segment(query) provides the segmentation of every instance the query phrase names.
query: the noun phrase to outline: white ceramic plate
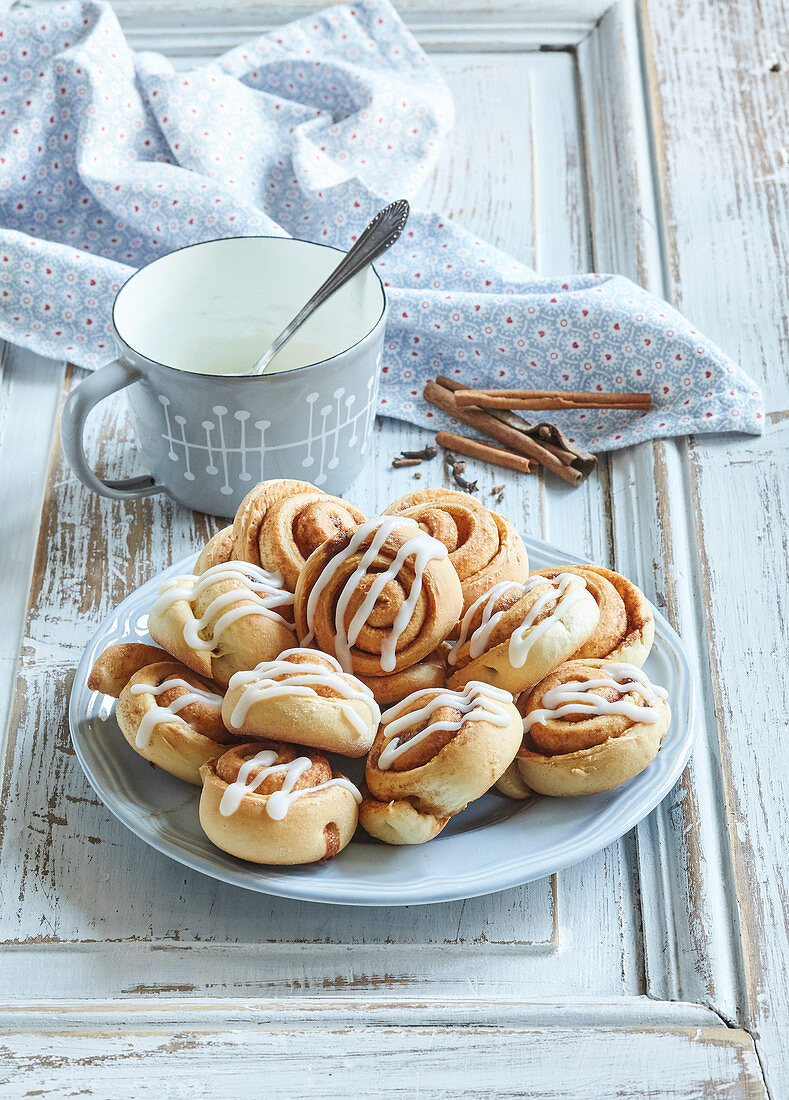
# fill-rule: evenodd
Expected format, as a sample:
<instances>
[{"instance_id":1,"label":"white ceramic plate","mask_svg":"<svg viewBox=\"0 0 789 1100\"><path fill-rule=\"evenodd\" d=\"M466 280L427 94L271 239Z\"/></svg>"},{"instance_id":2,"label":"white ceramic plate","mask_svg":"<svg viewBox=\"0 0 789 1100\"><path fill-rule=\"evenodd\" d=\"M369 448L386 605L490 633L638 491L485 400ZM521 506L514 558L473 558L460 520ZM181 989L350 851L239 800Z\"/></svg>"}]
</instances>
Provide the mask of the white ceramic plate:
<instances>
[{"instance_id":1,"label":"white ceramic plate","mask_svg":"<svg viewBox=\"0 0 789 1100\"><path fill-rule=\"evenodd\" d=\"M362 831L339 856L325 865L279 868L250 865L215 848L202 833L198 820L199 790L149 765L127 745L114 719L114 699L87 689L87 676L96 658L107 646L123 641L151 641L146 629L147 613L162 579L190 572L196 558L191 556L152 579L127 598L95 634L77 669L69 707L71 735L78 758L93 788L113 814L143 841L177 861L217 879L263 893L318 902L361 905L404 905L455 900L494 892L540 878L588 857L629 831L669 793L688 760L695 731L695 694L692 676L680 638L656 609L656 641L645 667L652 681L669 689L673 721L657 758L642 774L616 790L602 795L564 799L536 798L523 804L491 792L454 817L437 839L420 846L391 847L375 841ZM554 564L583 562L538 540L525 539L532 569ZM360 780L364 762L341 760L341 767L353 780Z\"/></svg>"}]
</instances>

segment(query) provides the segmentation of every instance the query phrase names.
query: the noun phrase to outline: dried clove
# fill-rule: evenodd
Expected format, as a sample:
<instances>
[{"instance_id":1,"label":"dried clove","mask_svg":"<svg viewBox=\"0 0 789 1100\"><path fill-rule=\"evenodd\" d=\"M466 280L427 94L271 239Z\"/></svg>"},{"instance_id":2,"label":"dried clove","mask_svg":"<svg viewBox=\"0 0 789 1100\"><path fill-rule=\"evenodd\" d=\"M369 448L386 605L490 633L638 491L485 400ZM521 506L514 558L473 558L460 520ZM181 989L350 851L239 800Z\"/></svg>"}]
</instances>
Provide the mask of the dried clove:
<instances>
[{"instance_id":1,"label":"dried clove","mask_svg":"<svg viewBox=\"0 0 789 1100\"><path fill-rule=\"evenodd\" d=\"M401 451L402 458L411 459L416 459L429 460L434 458L438 453L438 449L436 446L428 444L422 450L416 451Z\"/></svg>"},{"instance_id":2,"label":"dried clove","mask_svg":"<svg viewBox=\"0 0 789 1100\"><path fill-rule=\"evenodd\" d=\"M421 459L417 458L395 457L392 461L392 466L395 468L411 467L421 465Z\"/></svg>"},{"instance_id":3,"label":"dried clove","mask_svg":"<svg viewBox=\"0 0 789 1100\"><path fill-rule=\"evenodd\" d=\"M467 492L472 493L478 491L478 483L476 480L471 482L466 479L453 468L453 477L456 484L460 486L460 488Z\"/></svg>"}]
</instances>

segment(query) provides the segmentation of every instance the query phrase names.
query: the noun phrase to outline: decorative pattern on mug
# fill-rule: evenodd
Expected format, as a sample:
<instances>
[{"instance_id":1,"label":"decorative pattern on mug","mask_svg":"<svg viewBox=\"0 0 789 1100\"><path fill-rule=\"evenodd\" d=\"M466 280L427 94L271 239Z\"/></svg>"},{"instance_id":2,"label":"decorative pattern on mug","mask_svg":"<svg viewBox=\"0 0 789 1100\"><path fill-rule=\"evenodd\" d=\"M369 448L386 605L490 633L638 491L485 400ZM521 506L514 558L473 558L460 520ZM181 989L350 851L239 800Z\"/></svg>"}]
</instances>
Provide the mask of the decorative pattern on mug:
<instances>
[{"instance_id":1,"label":"decorative pattern on mug","mask_svg":"<svg viewBox=\"0 0 789 1100\"><path fill-rule=\"evenodd\" d=\"M204 419L198 428L191 427L186 417L173 411L170 399L161 393L158 398L164 412L165 430L161 435L169 445L169 460L184 465L183 477L188 481L194 481L201 462L203 472L211 476L222 476L223 482L220 491L225 495L233 494L233 482L263 481L269 476L266 470L266 456L274 452L294 451L294 465L310 471L310 479L319 487L327 481L327 473L340 465L338 453L341 445L352 450L361 442L361 454L366 453L375 410L377 377L368 379L365 404L357 412L358 394L349 394L341 387L334 390L330 399L323 400L318 392L312 391L305 396L308 411L306 436L282 442L280 425L272 431L272 422L264 419L252 420L252 414L246 410L231 411L224 405L213 406L214 419ZM304 452L299 460L298 450Z\"/></svg>"}]
</instances>

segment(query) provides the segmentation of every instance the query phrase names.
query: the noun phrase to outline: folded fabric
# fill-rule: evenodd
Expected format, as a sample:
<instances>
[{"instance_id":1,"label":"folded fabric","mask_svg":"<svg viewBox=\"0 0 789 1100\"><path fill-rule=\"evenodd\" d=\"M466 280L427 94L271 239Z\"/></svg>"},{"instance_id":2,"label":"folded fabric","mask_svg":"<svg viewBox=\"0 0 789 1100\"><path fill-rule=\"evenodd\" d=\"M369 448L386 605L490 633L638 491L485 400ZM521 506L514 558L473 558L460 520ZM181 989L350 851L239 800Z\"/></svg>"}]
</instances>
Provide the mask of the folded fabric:
<instances>
[{"instance_id":1,"label":"folded fabric","mask_svg":"<svg viewBox=\"0 0 789 1100\"><path fill-rule=\"evenodd\" d=\"M135 268L174 248L211 238L252 234L292 235L346 248L385 199L415 196L434 166L454 114L447 88L386 0L366 0L301 19L191 71L176 71L162 56L131 51L109 5L88 1L15 10L0 18L0 249L0 337L47 356L94 368L114 358L109 312L114 293ZM597 451L652 437L715 430L762 431L762 398L749 377L672 308L618 275L577 275L546 279L435 213L414 210L402 240L377 264L391 298L380 394L380 413L429 427L450 427L451 419L426 405L420 396L426 379L442 372L482 386L651 391L651 412L569 411L551 415L577 443Z\"/></svg>"}]
</instances>

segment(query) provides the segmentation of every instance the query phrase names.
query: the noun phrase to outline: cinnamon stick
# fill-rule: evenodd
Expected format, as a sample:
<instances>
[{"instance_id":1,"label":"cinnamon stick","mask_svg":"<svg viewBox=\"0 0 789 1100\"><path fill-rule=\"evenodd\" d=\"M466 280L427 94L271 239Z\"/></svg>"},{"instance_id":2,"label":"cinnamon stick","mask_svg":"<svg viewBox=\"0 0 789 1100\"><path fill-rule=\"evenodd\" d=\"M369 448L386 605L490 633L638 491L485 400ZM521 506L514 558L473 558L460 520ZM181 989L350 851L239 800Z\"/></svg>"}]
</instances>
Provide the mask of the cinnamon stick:
<instances>
[{"instance_id":1,"label":"cinnamon stick","mask_svg":"<svg viewBox=\"0 0 789 1100\"><path fill-rule=\"evenodd\" d=\"M651 393L570 392L566 391L506 389L484 389L465 388L455 391L455 397L459 407L473 406L484 409L513 410L554 410L594 408L599 409L647 410L651 408Z\"/></svg>"},{"instance_id":2,"label":"cinnamon stick","mask_svg":"<svg viewBox=\"0 0 789 1100\"><path fill-rule=\"evenodd\" d=\"M597 464L597 456L583 450L570 441L557 425L547 422L533 424L514 411L496 410L489 410L486 415L524 435L535 440L552 453L563 463L573 467L580 472L582 479L589 476ZM436 380L439 384L453 392L470 388L466 384L445 376L438 376Z\"/></svg>"},{"instance_id":3,"label":"cinnamon stick","mask_svg":"<svg viewBox=\"0 0 789 1100\"><path fill-rule=\"evenodd\" d=\"M443 448L502 467L519 471L523 473L531 473L535 468L535 464L523 456L498 445L470 439L453 433L445 432L438 432L435 437L436 443Z\"/></svg>"},{"instance_id":4,"label":"cinnamon stick","mask_svg":"<svg viewBox=\"0 0 789 1100\"><path fill-rule=\"evenodd\" d=\"M516 430L482 410L458 407L451 387L441 383L452 381L441 376L434 381L428 381L423 392L424 399L443 411L516 452L551 470L564 480L576 485L583 477L582 472L564 464L554 453L524 433Z\"/></svg>"}]
</instances>

